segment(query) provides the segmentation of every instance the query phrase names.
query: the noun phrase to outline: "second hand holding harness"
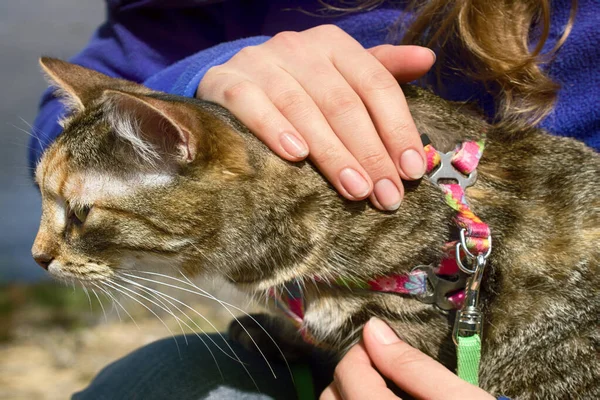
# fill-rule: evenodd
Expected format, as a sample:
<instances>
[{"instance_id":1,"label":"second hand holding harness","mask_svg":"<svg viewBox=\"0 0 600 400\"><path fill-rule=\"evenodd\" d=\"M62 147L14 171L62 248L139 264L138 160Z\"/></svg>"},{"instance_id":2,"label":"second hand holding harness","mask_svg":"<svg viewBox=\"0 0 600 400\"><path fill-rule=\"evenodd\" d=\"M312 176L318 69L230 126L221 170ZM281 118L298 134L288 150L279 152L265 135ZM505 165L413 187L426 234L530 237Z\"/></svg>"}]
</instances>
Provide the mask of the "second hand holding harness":
<instances>
[{"instance_id":1,"label":"second hand holding harness","mask_svg":"<svg viewBox=\"0 0 600 400\"><path fill-rule=\"evenodd\" d=\"M315 280L353 289L360 289L373 291L414 295L422 302L433 305L442 311L457 310L453 331L453 339L457 347L458 366L457 375L469 383L478 385L478 373L480 360L483 317L478 305L481 282L487 261L492 249L490 228L472 212L465 198L465 189L474 184L477 178L477 167L485 146L485 139L477 141L464 142L453 151L446 153L441 153L434 149L426 135L422 135L427 162L427 173L430 181L442 189L447 204L457 212L454 219L460 231L458 240L447 243L444 247L445 255L436 268L432 265L414 267L409 274L394 274L365 281L340 277L333 282L316 276ZM305 340L314 344L314 340L303 324L305 309L301 282L294 280L285 284L280 294L271 289L270 294L276 304L298 327ZM434 289L428 291L428 283ZM457 183L446 183L453 180Z\"/></svg>"}]
</instances>

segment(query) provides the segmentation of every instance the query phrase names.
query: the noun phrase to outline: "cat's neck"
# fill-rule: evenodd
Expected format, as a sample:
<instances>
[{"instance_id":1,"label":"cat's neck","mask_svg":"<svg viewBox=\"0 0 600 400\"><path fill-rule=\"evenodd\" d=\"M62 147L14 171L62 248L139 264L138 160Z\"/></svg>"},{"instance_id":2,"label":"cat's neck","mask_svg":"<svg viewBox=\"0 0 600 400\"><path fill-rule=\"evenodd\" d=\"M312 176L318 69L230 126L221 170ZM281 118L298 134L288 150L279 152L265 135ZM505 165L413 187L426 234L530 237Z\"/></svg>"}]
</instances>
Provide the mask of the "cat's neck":
<instances>
[{"instance_id":1,"label":"cat's neck","mask_svg":"<svg viewBox=\"0 0 600 400\"><path fill-rule=\"evenodd\" d=\"M426 181L408 184L404 200L397 212L383 212L375 209L366 201L354 202L343 199L316 169L308 162L292 164L282 160L232 117L226 121L230 129L219 128L213 139L213 149L228 144L222 151L232 154L244 154L249 167L239 179L227 179L221 189L227 193L228 204L222 204L223 222L219 249L209 256L209 262L219 266L219 270L232 281L265 289L299 277L309 279L318 276L332 276L366 279L379 275L408 272L415 266L436 262L441 258L443 244L449 240L453 212L445 203L439 189ZM459 141L457 130L448 131L438 127L434 122L418 129L427 133L438 147L446 151ZM232 147L232 141L224 139L228 134L242 139L244 145L237 150ZM467 129L466 136L477 136L481 130L481 121L475 121L472 129ZM457 119L472 120L458 114ZM416 105L415 113L421 109Z\"/></svg>"},{"instance_id":2,"label":"cat's neck","mask_svg":"<svg viewBox=\"0 0 600 400\"><path fill-rule=\"evenodd\" d=\"M251 213L229 208L224 228L230 239L220 257L228 257L231 263L226 274L231 281L258 289L264 289L281 284L291 279L321 277L331 278L338 277L368 279L374 276L408 272L415 266L432 263L440 259L443 243L449 239L452 211L444 202L441 192L426 181L408 185L404 202L397 212L383 212L375 209L367 201L353 202L343 199L309 163L291 165L268 152L254 158L261 158L255 178L239 182L235 187L237 197L232 204L250 204Z\"/></svg>"}]
</instances>

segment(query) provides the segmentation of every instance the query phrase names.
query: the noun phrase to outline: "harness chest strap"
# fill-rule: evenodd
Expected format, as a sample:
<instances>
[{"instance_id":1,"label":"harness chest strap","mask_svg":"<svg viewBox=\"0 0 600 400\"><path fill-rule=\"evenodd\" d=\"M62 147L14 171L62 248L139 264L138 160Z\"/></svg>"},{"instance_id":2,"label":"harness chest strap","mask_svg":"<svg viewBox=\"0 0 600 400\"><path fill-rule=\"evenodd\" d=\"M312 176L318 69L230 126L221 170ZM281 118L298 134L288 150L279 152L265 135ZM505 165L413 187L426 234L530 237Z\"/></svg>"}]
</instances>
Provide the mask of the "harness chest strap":
<instances>
[{"instance_id":1,"label":"harness chest strap","mask_svg":"<svg viewBox=\"0 0 600 400\"><path fill-rule=\"evenodd\" d=\"M413 295L427 303L433 303L442 310L458 309L457 318L454 328L454 340L457 345L458 363L458 375L473 384L477 384L477 374L472 372L478 370L480 353L481 317L477 307L479 286L485 262L491 250L490 228L472 212L465 198L465 189L476 181L477 174L476 169L485 147L485 139L463 143L450 153L437 152L424 136L428 178L442 190L447 204L456 211L454 220L460 231L460 239L449 242L444 246L444 256L437 266L423 266L415 267L412 272L405 274L395 274L364 281L340 277L334 280L328 280L318 277L314 280L352 289ZM295 323L306 341L314 343L313 339L303 326L304 308L301 282L293 281L287 283L279 293L272 289L270 294L278 307ZM472 262L471 269L463 264L465 259ZM434 287L433 293L428 293L428 282ZM444 183L440 180L451 180L457 183Z\"/></svg>"}]
</instances>

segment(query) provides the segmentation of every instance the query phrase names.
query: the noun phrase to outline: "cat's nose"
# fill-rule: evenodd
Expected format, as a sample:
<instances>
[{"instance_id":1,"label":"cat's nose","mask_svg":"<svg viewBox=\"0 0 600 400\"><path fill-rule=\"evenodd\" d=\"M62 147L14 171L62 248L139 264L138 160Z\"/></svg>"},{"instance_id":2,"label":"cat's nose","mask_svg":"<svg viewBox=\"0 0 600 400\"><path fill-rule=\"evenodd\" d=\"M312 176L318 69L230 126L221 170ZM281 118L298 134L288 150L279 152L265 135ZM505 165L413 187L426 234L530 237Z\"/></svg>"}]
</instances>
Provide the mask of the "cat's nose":
<instances>
[{"instance_id":1,"label":"cat's nose","mask_svg":"<svg viewBox=\"0 0 600 400\"><path fill-rule=\"evenodd\" d=\"M47 271L50 264L53 260L54 258L50 256L43 254L41 255L36 255L35 254L34 259L38 264L39 265Z\"/></svg>"}]
</instances>

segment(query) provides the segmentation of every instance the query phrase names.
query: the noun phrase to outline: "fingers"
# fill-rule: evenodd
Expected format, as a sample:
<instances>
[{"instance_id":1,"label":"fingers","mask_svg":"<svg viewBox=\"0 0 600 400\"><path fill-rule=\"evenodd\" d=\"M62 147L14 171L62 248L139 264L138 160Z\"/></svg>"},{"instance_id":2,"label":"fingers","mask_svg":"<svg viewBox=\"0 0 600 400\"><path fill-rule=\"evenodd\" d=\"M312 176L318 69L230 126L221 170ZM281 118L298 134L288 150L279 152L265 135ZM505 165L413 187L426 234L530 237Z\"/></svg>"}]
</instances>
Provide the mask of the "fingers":
<instances>
[{"instance_id":1,"label":"fingers","mask_svg":"<svg viewBox=\"0 0 600 400\"><path fill-rule=\"evenodd\" d=\"M307 143L294 127L279 111L261 88L246 78L233 73L219 72L227 83L215 93L213 99L227 108L253 132L256 132L259 137L267 146L281 157L290 161L298 161L305 158L309 152ZM247 106L252 103L252 107Z\"/></svg>"},{"instance_id":2,"label":"fingers","mask_svg":"<svg viewBox=\"0 0 600 400\"><path fill-rule=\"evenodd\" d=\"M406 392L417 398L463 399L467 398L476 400L493 399L493 397L481 389L466 382L456 376L442 365L418 350L401 341L386 323L373 317L365 326L363 338L368 355L379 371L390 379Z\"/></svg>"},{"instance_id":3,"label":"fingers","mask_svg":"<svg viewBox=\"0 0 600 400\"><path fill-rule=\"evenodd\" d=\"M381 45L368 49L369 53L375 57L382 65L386 69L391 73L397 81L404 83L419 79L429 71L435 62L436 56L434 52L429 48L417 46L405 46Z\"/></svg>"},{"instance_id":4,"label":"fingers","mask_svg":"<svg viewBox=\"0 0 600 400\"><path fill-rule=\"evenodd\" d=\"M382 209L394 210L399 207L403 189L398 171L375 127L363 99L347 79L343 71L332 64L332 60L325 55L307 61L302 55L311 53L311 31L309 29L307 39L295 45L300 49L288 57L297 58L297 62L286 64L286 71L301 83L307 94L312 98L328 124L344 146L366 171L374 187L374 203ZM346 40L333 47L348 54L349 59L344 63L348 70L361 70L378 68L378 72L385 73L387 78L386 84L394 86L402 96L400 88L392 76L370 55L357 43L352 40ZM311 148L311 159L327 170L336 166L328 159L332 153L316 154L311 143L322 133L316 131L314 136L304 135ZM291 47L286 43L281 43L282 49ZM302 132L296 123L290 119L293 124ZM352 52L347 51L347 47L351 47ZM343 161L350 162L349 158Z\"/></svg>"},{"instance_id":5,"label":"fingers","mask_svg":"<svg viewBox=\"0 0 600 400\"><path fill-rule=\"evenodd\" d=\"M385 400L399 400L387 387L385 382L378 372L374 368L362 343L353 346L338 364L334 373L334 383L321 395L321 400L337 399L352 400L378 399ZM323 397L324 394L329 397Z\"/></svg>"},{"instance_id":6,"label":"fingers","mask_svg":"<svg viewBox=\"0 0 600 400\"><path fill-rule=\"evenodd\" d=\"M370 116L385 147L387 152L403 179L418 179L422 177L426 169L425 156L418 132L410 114L404 95L397 81L387 69L371 54L362 50L362 46L348 46L343 57L338 51L332 54L333 63L360 97L369 111ZM346 59L351 59L353 63L348 63ZM361 68L353 68L356 63Z\"/></svg>"},{"instance_id":7,"label":"fingers","mask_svg":"<svg viewBox=\"0 0 600 400\"><path fill-rule=\"evenodd\" d=\"M290 161L298 161L308 155L317 167L345 198L358 201L369 196L374 205L383 210L398 209L403 193L402 179L419 179L425 171L425 159L419 136L396 78L411 79L424 73L433 63L434 58L429 50L416 46L379 46L367 51L357 42L337 27L321 26L300 33L286 32L277 35L262 45L245 48L225 64L210 69L199 85L197 97L216 102L226 107L258 137L278 155Z\"/></svg>"},{"instance_id":8,"label":"fingers","mask_svg":"<svg viewBox=\"0 0 600 400\"><path fill-rule=\"evenodd\" d=\"M228 77L227 81L233 86L217 90L215 97L216 101L228 108L254 132L256 136L277 152L276 129L271 121L278 121L284 134L289 134L296 138L296 132L303 132L299 136L309 149L311 158L317 167L342 195L352 200L360 200L366 198L372 190L372 183L368 174L335 133L312 98L294 78L281 68L271 67L256 68L252 62L247 68L247 73L253 77L257 85L237 77ZM236 83L238 79L242 80L243 84ZM250 103L254 107L247 107Z\"/></svg>"}]
</instances>

